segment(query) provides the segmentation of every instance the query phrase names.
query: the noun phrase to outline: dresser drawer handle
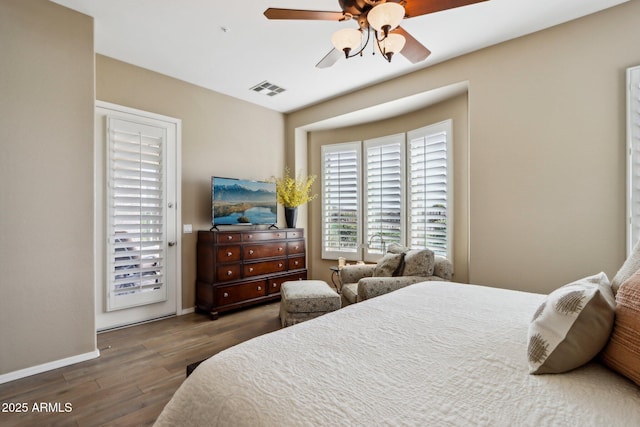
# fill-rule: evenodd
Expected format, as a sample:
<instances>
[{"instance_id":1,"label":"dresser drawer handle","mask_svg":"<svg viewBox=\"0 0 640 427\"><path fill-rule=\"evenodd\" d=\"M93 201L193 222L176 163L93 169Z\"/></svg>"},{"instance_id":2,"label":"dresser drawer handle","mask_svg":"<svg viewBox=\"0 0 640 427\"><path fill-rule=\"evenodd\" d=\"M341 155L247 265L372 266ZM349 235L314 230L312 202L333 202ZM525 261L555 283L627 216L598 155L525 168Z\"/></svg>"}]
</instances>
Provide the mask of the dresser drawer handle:
<instances>
[{"instance_id":1,"label":"dresser drawer handle","mask_svg":"<svg viewBox=\"0 0 640 427\"><path fill-rule=\"evenodd\" d=\"M233 238L233 236L229 235L228 237L227 235L227 240L232 240Z\"/></svg>"},{"instance_id":2,"label":"dresser drawer handle","mask_svg":"<svg viewBox=\"0 0 640 427\"><path fill-rule=\"evenodd\" d=\"M296 250L300 249L299 248L299 246L297 245L293 248Z\"/></svg>"},{"instance_id":3,"label":"dresser drawer handle","mask_svg":"<svg viewBox=\"0 0 640 427\"><path fill-rule=\"evenodd\" d=\"M284 250L283 249L282 247L278 247L278 251L280 252Z\"/></svg>"},{"instance_id":4,"label":"dresser drawer handle","mask_svg":"<svg viewBox=\"0 0 640 427\"><path fill-rule=\"evenodd\" d=\"M249 234L248 237L248 239L252 239L253 237L253 235Z\"/></svg>"},{"instance_id":5,"label":"dresser drawer handle","mask_svg":"<svg viewBox=\"0 0 640 427\"><path fill-rule=\"evenodd\" d=\"M297 265L300 263L298 261L294 261L294 265L298 266Z\"/></svg>"},{"instance_id":6,"label":"dresser drawer handle","mask_svg":"<svg viewBox=\"0 0 640 427\"><path fill-rule=\"evenodd\" d=\"M249 272L253 272L254 270L254 268L253 267L249 267L248 271L249 269Z\"/></svg>"},{"instance_id":7,"label":"dresser drawer handle","mask_svg":"<svg viewBox=\"0 0 640 427\"><path fill-rule=\"evenodd\" d=\"M273 283L272 286L274 288L278 287L277 286L277 283Z\"/></svg>"},{"instance_id":8,"label":"dresser drawer handle","mask_svg":"<svg viewBox=\"0 0 640 427\"><path fill-rule=\"evenodd\" d=\"M231 276L233 275L233 271L229 270L227 272L227 276Z\"/></svg>"},{"instance_id":9,"label":"dresser drawer handle","mask_svg":"<svg viewBox=\"0 0 640 427\"><path fill-rule=\"evenodd\" d=\"M282 234L278 233L275 235L279 238L282 237Z\"/></svg>"},{"instance_id":10,"label":"dresser drawer handle","mask_svg":"<svg viewBox=\"0 0 640 427\"><path fill-rule=\"evenodd\" d=\"M251 255L255 252L253 250L249 250L249 254Z\"/></svg>"},{"instance_id":11,"label":"dresser drawer handle","mask_svg":"<svg viewBox=\"0 0 640 427\"><path fill-rule=\"evenodd\" d=\"M226 291L225 293L224 291L223 296L225 298L229 297L229 295Z\"/></svg>"},{"instance_id":12,"label":"dresser drawer handle","mask_svg":"<svg viewBox=\"0 0 640 427\"><path fill-rule=\"evenodd\" d=\"M284 266L283 265L282 263L278 263L278 267L280 268Z\"/></svg>"},{"instance_id":13,"label":"dresser drawer handle","mask_svg":"<svg viewBox=\"0 0 640 427\"><path fill-rule=\"evenodd\" d=\"M230 257L233 255L232 252L227 252L227 256Z\"/></svg>"},{"instance_id":14,"label":"dresser drawer handle","mask_svg":"<svg viewBox=\"0 0 640 427\"><path fill-rule=\"evenodd\" d=\"M260 287L259 285L257 288L258 291L261 291L262 289L261 285Z\"/></svg>"}]
</instances>

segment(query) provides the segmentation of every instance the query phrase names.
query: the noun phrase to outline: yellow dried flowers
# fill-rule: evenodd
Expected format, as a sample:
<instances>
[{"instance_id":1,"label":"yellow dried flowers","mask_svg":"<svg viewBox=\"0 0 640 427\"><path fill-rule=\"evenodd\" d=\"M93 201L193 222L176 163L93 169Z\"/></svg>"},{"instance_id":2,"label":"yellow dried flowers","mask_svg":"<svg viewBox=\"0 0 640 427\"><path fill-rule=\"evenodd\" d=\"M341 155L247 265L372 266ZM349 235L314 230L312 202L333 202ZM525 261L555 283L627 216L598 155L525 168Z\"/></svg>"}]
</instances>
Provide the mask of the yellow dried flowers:
<instances>
[{"instance_id":1,"label":"yellow dried flowers","mask_svg":"<svg viewBox=\"0 0 640 427\"><path fill-rule=\"evenodd\" d=\"M294 208L310 201L316 198L317 194L311 194L311 187L317 177L314 175L304 176L300 174L295 178L290 175L290 170L285 167L285 176L282 178L277 178L273 177L272 181L276 183L277 202L288 208Z\"/></svg>"}]
</instances>

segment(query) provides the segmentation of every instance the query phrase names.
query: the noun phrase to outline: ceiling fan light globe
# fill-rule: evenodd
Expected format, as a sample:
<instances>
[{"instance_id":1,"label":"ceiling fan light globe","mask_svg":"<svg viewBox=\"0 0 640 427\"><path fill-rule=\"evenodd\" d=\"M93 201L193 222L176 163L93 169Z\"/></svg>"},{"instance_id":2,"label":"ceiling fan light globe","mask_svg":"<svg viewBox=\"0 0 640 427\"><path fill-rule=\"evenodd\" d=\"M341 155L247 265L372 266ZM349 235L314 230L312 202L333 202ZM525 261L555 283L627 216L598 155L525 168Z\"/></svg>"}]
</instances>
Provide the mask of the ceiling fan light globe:
<instances>
[{"instance_id":1,"label":"ceiling fan light globe","mask_svg":"<svg viewBox=\"0 0 640 427\"><path fill-rule=\"evenodd\" d=\"M390 2L386 2L373 7L368 13L367 18L369 25L379 32L387 32L394 29L399 26L405 15L405 8L398 3ZM386 25L389 28L385 31Z\"/></svg>"},{"instance_id":2,"label":"ceiling fan light globe","mask_svg":"<svg viewBox=\"0 0 640 427\"><path fill-rule=\"evenodd\" d=\"M390 62L392 56L396 53L400 52L404 47L406 40L404 36L395 33L391 33L383 40L378 43L377 44L378 49L383 56Z\"/></svg>"},{"instance_id":3,"label":"ceiling fan light globe","mask_svg":"<svg viewBox=\"0 0 640 427\"><path fill-rule=\"evenodd\" d=\"M359 47L362 42L362 34L359 30L351 28L343 29L338 31L333 34L331 39L332 43L337 50L344 51L348 49L350 51L355 49Z\"/></svg>"}]
</instances>

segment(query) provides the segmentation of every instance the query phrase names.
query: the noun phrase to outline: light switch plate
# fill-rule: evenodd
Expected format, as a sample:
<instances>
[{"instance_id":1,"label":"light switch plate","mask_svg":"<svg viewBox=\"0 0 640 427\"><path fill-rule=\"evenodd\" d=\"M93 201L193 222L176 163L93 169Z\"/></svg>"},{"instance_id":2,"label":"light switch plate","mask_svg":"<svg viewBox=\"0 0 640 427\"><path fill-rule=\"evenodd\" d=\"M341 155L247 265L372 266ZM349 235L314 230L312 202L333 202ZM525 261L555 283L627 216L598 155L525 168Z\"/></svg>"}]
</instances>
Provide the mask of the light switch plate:
<instances>
[{"instance_id":1,"label":"light switch plate","mask_svg":"<svg viewBox=\"0 0 640 427\"><path fill-rule=\"evenodd\" d=\"M192 224L183 224L183 233L185 234L189 234L193 232L192 228Z\"/></svg>"}]
</instances>

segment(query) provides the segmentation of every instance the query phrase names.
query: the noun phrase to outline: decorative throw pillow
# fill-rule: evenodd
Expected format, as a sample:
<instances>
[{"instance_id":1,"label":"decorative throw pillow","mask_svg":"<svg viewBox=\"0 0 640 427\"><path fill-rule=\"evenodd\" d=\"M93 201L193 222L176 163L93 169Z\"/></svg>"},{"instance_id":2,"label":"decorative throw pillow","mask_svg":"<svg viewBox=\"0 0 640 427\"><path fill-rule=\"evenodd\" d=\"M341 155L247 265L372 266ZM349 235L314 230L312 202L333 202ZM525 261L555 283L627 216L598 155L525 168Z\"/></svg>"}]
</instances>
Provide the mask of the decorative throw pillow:
<instances>
[{"instance_id":1,"label":"decorative throw pillow","mask_svg":"<svg viewBox=\"0 0 640 427\"><path fill-rule=\"evenodd\" d=\"M622 266L616 274L613 279L611 283L612 288L615 296L617 292L619 287L637 271L640 269L640 239L634 247L631 254L625 261Z\"/></svg>"},{"instance_id":2,"label":"decorative throw pillow","mask_svg":"<svg viewBox=\"0 0 640 427\"><path fill-rule=\"evenodd\" d=\"M392 242L394 243L390 243L387 247L387 252L396 254L407 253L410 249L398 243Z\"/></svg>"},{"instance_id":3,"label":"decorative throw pillow","mask_svg":"<svg viewBox=\"0 0 640 427\"><path fill-rule=\"evenodd\" d=\"M387 253L398 254L406 255L409 250L410 249L398 243L392 242L387 247ZM404 257L398 268L393 275L396 276L402 276L404 268Z\"/></svg>"},{"instance_id":4,"label":"decorative throw pillow","mask_svg":"<svg viewBox=\"0 0 640 427\"><path fill-rule=\"evenodd\" d=\"M404 255L403 253L397 254L387 253L377 264L373 272L373 277L389 277L393 276L401 265Z\"/></svg>"},{"instance_id":5,"label":"decorative throw pillow","mask_svg":"<svg viewBox=\"0 0 640 427\"><path fill-rule=\"evenodd\" d=\"M615 311L616 315L613 330L610 339L601 356L604 364L613 370L625 376L640 386L640 271L638 271L621 285L616 295L616 306Z\"/></svg>"},{"instance_id":6,"label":"decorative throw pillow","mask_svg":"<svg viewBox=\"0 0 640 427\"><path fill-rule=\"evenodd\" d=\"M419 250L411 250L406 253L404 259L404 267L402 273L403 276L417 276L428 277L433 275L435 263L435 257L433 251L426 249Z\"/></svg>"},{"instance_id":7,"label":"decorative throw pillow","mask_svg":"<svg viewBox=\"0 0 640 427\"><path fill-rule=\"evenodd\" d=\"M601 273L568 284L550 293L534 315L528 331L528 360L531 374L560 373L574 369L588 362L598 354L607 343L614 323L615 301L609 281L605 273Z\"/></svg>"}]
</instances>

